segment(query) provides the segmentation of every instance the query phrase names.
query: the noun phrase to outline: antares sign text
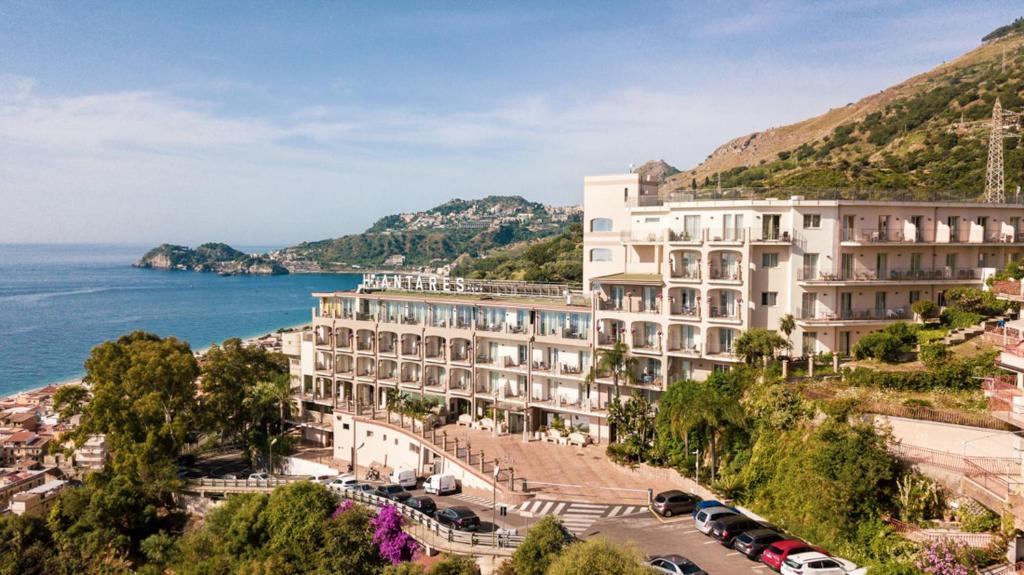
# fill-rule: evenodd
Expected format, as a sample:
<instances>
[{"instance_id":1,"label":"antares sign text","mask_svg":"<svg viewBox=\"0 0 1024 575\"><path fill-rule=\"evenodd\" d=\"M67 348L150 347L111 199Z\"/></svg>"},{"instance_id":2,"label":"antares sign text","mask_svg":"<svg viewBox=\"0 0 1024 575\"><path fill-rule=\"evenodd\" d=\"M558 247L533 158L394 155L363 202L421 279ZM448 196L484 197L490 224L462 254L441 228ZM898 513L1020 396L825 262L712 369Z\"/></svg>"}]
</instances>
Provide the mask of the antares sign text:
<instances>
[{"instance_id":1,"label":"antares sign text","mask_svg":"<svg viewBox=\"0 0 1024 575\"><path fill-rule=\"evenodd\" d=\"M426 276L419 275L381 274L364 274L362 283L366 288L389 289L399 289L419 291L461 293L465 292L465 280L461 277L438 276L434 275Z\"/></svg>"}]
</instances>

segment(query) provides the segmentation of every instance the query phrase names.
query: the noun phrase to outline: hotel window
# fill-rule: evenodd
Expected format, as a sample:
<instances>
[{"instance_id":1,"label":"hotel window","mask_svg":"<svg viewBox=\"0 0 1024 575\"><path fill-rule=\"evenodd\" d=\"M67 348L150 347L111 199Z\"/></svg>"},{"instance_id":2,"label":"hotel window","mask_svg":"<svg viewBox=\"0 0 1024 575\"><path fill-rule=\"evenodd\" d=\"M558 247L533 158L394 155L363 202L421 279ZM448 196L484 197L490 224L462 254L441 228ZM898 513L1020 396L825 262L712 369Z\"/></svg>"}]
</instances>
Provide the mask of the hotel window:
<instances>
[{"instance_id":1,"label":"hotel window","mask_svg":"<svg viewBox=\"0 0 1024 575\"><path fill-rule=\"evenodd\" d=\"M761 304L764 306L777 306L777 292L761 292Z\"/></svg>"},{"instance_id":2,"label":"hotel window","mask_svg":"<svg viewBox=\"0 0 1024 575\"><path fill-rule=\"evenodd\" d=\"M646 217L644 220L645 223L660 223L660 218L658 217Z\"/></svg>"},{"instance_id":3,"label":"hotel window","mask_svg":"<svg viewBox=\"0 0 1024 575\"><path fill-rule=\"evenodd\" d=\"M840 331L839 334L839 343L838 347L841 352L845 355L850 355L850 347L851 333L848 331Z\"/></svg>"},{"instance_id":4,"label":"hotel window","mask_svg":"<svg viewBox=\"0 0 1024 575\"><path fill-rule=\"evenodd\" d=\"M773 268L778 267L779 263L779 254L775 252L768 252L762 254L762 267L767 268Z\"/></svg>"},{"instance_id":5,"label":"hotel window","mask_svg":"<svg viewBox=\"0 0 1024 575\"><path fill-rule=\"evenodd\" d=\"M802 336L802 355L807 356L816 355L817 333L815 332L804 332Z\"/></svg>"},{"instance_id":6,"label":"hotel window","mask_svg":"<svg viewBox=\"0 0 1024 575\"><path fill-rule=\"evenodd\" d=\"M613 223L611 219L607 218L595 218L591 220L591 232L607 232L613 230Z\"/></svg>"},{"instance_id":7,"label":"hotel window","mask_svg":"<svg viewBox=\"0 0 1024 575\"><path fill-rule=\"evenodd\" d=\"M590 261L595 262L608 262L612 261L612 252L610 249L602 248L596 248L591 250L590 255Z\"/></svg>"},{"instance_id":8,"label":"hotel window","mask_svg":"<svg viewBox=\"0 0 1024 575\"><path fill-rule=\"evenodd\" d=\"M821 226L821 214L803 214L803 227L806 229L819 229Z\"/></svg>"},{"instance_id":9,"label":"hotel window","mask_svg":"<svg viewBox=\"0 0 1024 575\"><path fill-rule=\"evenodd\" d=\"M909 303L912 304L920 300L921 298L921 292L917 290L911 290L909 293Z\"/></svg>"}]
</instances>

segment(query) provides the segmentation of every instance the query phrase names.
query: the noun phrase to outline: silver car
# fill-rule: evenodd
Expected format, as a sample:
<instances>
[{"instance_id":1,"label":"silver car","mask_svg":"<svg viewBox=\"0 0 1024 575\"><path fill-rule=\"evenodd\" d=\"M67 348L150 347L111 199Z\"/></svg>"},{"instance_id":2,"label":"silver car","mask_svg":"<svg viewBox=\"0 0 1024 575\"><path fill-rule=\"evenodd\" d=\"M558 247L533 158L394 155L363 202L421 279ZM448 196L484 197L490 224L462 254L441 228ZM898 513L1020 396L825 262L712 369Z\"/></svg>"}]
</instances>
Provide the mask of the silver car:
<instances>
[{"instance_id":1,"label":"silver car","mask_svg":"<svg viewBox=\"0 0 1024 575\"><path fill-rule=\"evenodd\" d=\"M701 510L695 518L695 526L697 530L706 535L710 534L711 528L711 523L716 520L729 515L739 515L735 510L725 507L710 507Z\"/></svg>"}]
</instances>

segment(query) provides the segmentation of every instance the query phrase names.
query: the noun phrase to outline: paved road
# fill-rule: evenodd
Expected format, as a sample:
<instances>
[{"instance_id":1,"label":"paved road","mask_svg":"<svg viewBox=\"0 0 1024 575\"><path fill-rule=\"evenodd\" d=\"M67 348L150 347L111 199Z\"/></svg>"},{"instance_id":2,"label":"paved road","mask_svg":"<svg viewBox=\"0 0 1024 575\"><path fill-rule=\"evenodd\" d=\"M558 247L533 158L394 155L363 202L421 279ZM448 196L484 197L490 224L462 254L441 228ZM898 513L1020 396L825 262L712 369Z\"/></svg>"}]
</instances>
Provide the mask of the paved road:
<instances>
[{"instance_id":1,"label":"paved road","mask_svg":"<svg viewBox=\"0 0 1024 575\"><path fill-rule=\"evenodd\" d=\"M711 575L728 575L743 574L772 575L772 570L759 562L751 561L741 554L729 548L724 547L715 540L702 534L693 527L693 520L689 515L667 519L658 517L649 512L629 517L607 518L594 522L586 532L585 537L601 535L615 541L631 541L646 555L680 554L695 562Z\"/></svg>"},{"instance_id":2,"label":"paved road","mask_svg":"<svg viewBox=\"0 0 1024 575\"><path fill-rule=\"evenodd\" d=\"M517 509L517 513L531 517L542 517L546 515L556 515L572 533L578 536L584 535L593 523L601 519L621 519L649 512L646 507L633 504L598 504L540 499L534 499L521 504Z\"/></svg>"}]
</instances>

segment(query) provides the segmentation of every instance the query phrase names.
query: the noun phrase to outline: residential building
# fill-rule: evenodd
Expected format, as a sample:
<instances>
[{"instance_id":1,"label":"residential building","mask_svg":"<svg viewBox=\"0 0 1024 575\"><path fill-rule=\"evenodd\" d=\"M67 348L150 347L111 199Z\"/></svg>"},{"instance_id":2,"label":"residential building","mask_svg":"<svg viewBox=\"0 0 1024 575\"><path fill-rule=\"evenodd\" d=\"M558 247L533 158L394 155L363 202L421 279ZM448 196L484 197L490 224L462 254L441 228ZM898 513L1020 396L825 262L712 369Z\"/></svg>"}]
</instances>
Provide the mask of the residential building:
<instances>
[{"instance_id":1,"label":"residential building","mask_svg":"<svg viewBox=\"0 0 1024 575\"><path fill-rule=\"evenodd\" d=\"M89 436L83 444L75 450L74 457L74 463L76 467L81 467L88 470L102 470L107 461L108 451L105 435L99 434Z\"/></svg>"},{"instance_id":2,"label":"residential building","mask_svg":"<svg viewBox=\"0 0 1024 575\"><path fill-rule=\"evenodd\" d=\"M911 303L923 298L942 304L944 291L957 286L983 287L987 276L1024 252L1024 205L948 201L809 199L799 196L754 199L723 193L721 199L705 200L688 193L659 194L657 185L634 174L586 177L584 188L584 289L594 293L599 344L606 345L623 340L655 376L703 378L740 361L732 346L741 333L750 328L778 329L780 319L791 314L797 323L791 338L793 356L832 352L847 355L862 336L893 322L912 319Z\"/></svg>"},{"instance_id":3,"label":"residential building","mask_svg":"<svg viewBox=\"0 0 1024 575\"><path fill-rule=\"evenodd\" d=\"M48 514L61 490L69 483L64 480L56 479L13 495L10 501L10 511L16 515L44 516Z\"/></svg>"}]
</instances>

